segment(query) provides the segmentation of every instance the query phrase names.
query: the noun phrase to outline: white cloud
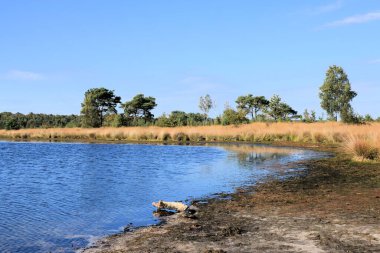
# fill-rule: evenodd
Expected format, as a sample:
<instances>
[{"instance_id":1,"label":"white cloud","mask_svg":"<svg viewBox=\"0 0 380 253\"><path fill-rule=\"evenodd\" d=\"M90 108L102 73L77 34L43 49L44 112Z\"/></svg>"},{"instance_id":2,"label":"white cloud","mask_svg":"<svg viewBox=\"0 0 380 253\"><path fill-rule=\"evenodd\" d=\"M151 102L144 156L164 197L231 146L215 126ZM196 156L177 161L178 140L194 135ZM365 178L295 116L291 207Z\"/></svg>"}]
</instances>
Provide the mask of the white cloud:
<instances>
[{"instance_id":1,"label":"white cloud","mask_svg":"<svg viewBox=\"0 0 380 253\"><path fill-rule=\"evenodd\" d=\"M314 14L319 14L326 13L330 12L335 11L342 8L343 6L343 0L338 0L331 3L324 5L316 7L312 12Z\"/></svg>"},{"instance_id":2,"label":"white cloud","mask_svg":"<svg viewBox=\"0 0 380 253\"><path fill-rule=\"evenodd\" d=\"M365 23L377 20L380 20L380 11L375 11L377 12L372 12L364 14L351 16L346 18L329 23L324 26L325 27L335 27L348 25Z\"/></svg>"},{"instance_id":3,"label":"white cloud","mask_svg":"<svg viewBox=\"0 0 380 253\"><path fill-rule=\"evenodd\" d=\"M12 70L10 71L4 75L5 78L11 80L19 80L32 81L41 80L45 79L45 76L42 74L34 72L28 71L14 70Z\"/></svg>"}]
</instances>

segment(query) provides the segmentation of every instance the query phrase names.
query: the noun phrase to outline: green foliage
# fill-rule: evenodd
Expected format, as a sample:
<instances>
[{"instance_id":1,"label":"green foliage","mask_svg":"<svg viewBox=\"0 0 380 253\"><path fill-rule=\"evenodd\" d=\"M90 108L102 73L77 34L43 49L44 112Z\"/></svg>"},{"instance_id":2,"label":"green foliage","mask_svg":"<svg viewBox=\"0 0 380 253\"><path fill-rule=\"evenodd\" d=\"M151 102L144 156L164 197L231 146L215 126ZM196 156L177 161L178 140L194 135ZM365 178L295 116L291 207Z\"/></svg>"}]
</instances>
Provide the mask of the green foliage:
<instances>
[{"instance_id":1,"label":"green foliage","mask_svg":"<svg viewBox=\"0 0 380 253\"><path fill-rule=\"evenodd\" d=\"M204 118L202 114L198 113L187 113L187 125L190 126L194 126L201 125L203 121Z\"/></svg>"},{"instance_id":2,"label":"green foliage","mask_svg":"<svg viewBox=\"0 0 380 253\"><path fill-rule=\"evenodd\" d=\"M367 122L374 122L375 121L371 116L370 114L366 114L364 117L364 121Z\"/></svg>"},{"instance_id":3,"label":"green foliage","mask_svg":"<svg viewBox=\"0 0 380 253\"><path fill-rule=\"evenodd\" d=\"M154 120L154 116L151 112L157 105L155 101L157 100L153 97L145 97L144 94L138 94L130 101L125 102L122 106L124 110L124 112L129 121L128 125L138 125L145 124Z\"/></svg>"},{"instance_id":4,"label":"green foliage","mask_svg":"<svg viewBox=\"0 0 380 253\"><path fill-rule=\"evenodd\" d=\"M350 113L351 109L350 101L358 94L351 90L351 85L346 74L342 68L338 66L333 65L327 70L325 79L323 84L320 88L319 96L321 100L321 106L327 113L330 119L333 119L337 121L339 113L343 121L346 122L344 119L350 119L352 115L347 115Z\"/></svg>"},{"instance_id":5,"label":"green foliage","mask_svg":"<svg viewBox=\"0 0 380 253\"><path fill-rule=\"evenodd\" d=\"M182 111L174 111L168 116L165 114L157 118L155 124L156 126L165 127L188 126L195 126L203 124L204 118L203 114L197 113L186 113Z\"/></svg>"},{"instance_id":6,"label":"green foliage","mask_svg":"<svg viewBox=\"0 0 380 253\"><path fill-rule=\"evenodd\" d=\"M0 113L0 129L15 130L25 128L51 128L76 127L80 127L80 117L76 115L68 115L34 114L35 113L25 114L18 113L14 114L9 112Z\"/></svg>"},{"instance_id":7,"label":"green foliage","mask_svg":"<svg viewBox=\"0 0 380 253\"><path fill-rule=\"evenodd\" d=\"M348 105L348 106L343 107L340 113L341 119L344 123L353 124L364 124L364 118L357 114L355 114L351 106Z\"/></svg>"},{"instance_id":8,"label":"green foliage","mask_svg":"<svg viewBox=\"0 0 380 253\"><path fill-rule=\"evenodd\" d=\"M155 125L161 127L171 127L171 124L169 119L165 113L164 114L157 118L155 122Z\"/></svg>"},{"instance_id":9,"label":"green foliage","mask_svg":"<svg viewBox=\"0 0 380 253\"><path fill-rule=\"evenodd\" d=\"M82 104L81 114L82 118L82 126L85 127L101 127L102 125L101 119L96 105L95 100L90 94L86 94L84 100Z\"/></svg>"},{"instance_id":10,"label":"green foliage","mask_svg":"<svg viewBox=\"0 0 380 253\"><path fill-rule=\"evenodd\" d=\"M169 120L172 126L186 126L187 124L188 117L186 113L182 111L174 111L170 114L169 119Z\"/></svg>"},{"instance_id":11,"label":"green foliage","mask_svg":"<svg viewBox=\"0 0 380 253\"><path fill-rule=\"evenodd\" d=\"M103 122L106 115L111 114L117 114L116 106L121 102L121 98L119 96L115 96L114 91L103 88L93 88L85 92L85 97L82 106L81 114L82 116L82 125L85 127L99 127L103 126Z\"/></svg>"},{"instance_id":12,"label":"green foliage","mask_svg":"<svg viewBox=\"0 0 380 253\"><path fill-rule=\"evenodd\" d=\"M309 123L316 122L316 115L315 111L312 110L310 114L306 108L303 114L303 121Z\"/></svg>"},{"instance_id":13,"label":"green foliage","mask_svg":"<svg viewBox=\"0 0 380 253\"><path fill-rule=\"evenodd\" d=\"M207 116L209 112L215 105L214 106L214 102L211 98L209 94L205 94L207 95L205 97L201 96L199 102L199 107L202 112L204 112L205 118L206 121L207 117Z\"/></svg>"},{"instance_id":14,"label":"green foliage","mask_svg":"<svg viewBox=\"0 0 380 253\"><path fill-rule=\"evenodd\" d=\"M86 91L82 105L80 116L74 115L61 115L31 114L25 115L18 113L14 114L5 112L0 114L0 129L42 128L61 127L98 127L107 126L111 127L130 126L145 126L154 125L164 127L211 125L221 124L226 125L232 124L236 125L249 122L247 115L254 121L287 121L302 118L304 122L313 122L317 121L315 111L309 112L305 110L302 117L291 107L282 101L278 95L273 95L269 102L264 96L254 96L250 94L238 97L236 101L237 111L227 106L222 115L213 119L208 117L208 113L215 105L210 96L200 97L199 108L204 113L188 113L181 111L173 111L168 115L164 114L155 119L151 111L157 106L155 97L146 97L142 94L135 95L132 100L121 104L121 98L115 95L114 91L103 88L94 88ZM328 112L329 116L336 119L339 114L343 122L359 124L374 121L370 114L363 117L355 114L349 102L357 95L352 91L347 76L341 67L333 66L327 71L325 81L320 89L321 105ZM123 109L124 114L118 114L116 108L119 103Z\"/></svg>"},{"instance_id":15,"label":"green foliage","mask_svg":"<svg viewBox=\"0 0 380 253\"><path fill-rule=\"evenodd\" d=\"M252 120L256 119L257 117L257 113L266 109L266 108L269 104L269 101L263 96L254 96L251 94L246 95L248 96L239 96L236 101L238 110L241 110L246 112L246 114L250 114Z\"/></svg>"},{"instance_id":16,"label":"green foliage","mask_svg":"<svg viewBox=\"0 0 380 253\"><path fill-rule=\"evenodd\" d=\"M292 118L297 117L297 111L296 111L291 107L287 104L283 102L281 102L281 98L277 95L275 95L270 99L268 107L266 110L266 112L270 118L271 117L274 121L283 120L281 121L289 120Z\"/></svg>"},{"instance_id":17,"label":"green foliage","mask_svg":"<svg viewBox=\"0 0 380 253\"><path fill-rule=\"evenodd\" d=\"M245 117L246 113L240 110L241 111L236 111L231 108L227 107L224 111L221 120L222 125L232 125L230 124L238 125L240 124L249 122L247 118Z\"/></svg>"},{"instance_id":18,"label":"green foliage","mask_svg":"<svg viewBox=\"0 0 380 253\"><path fill-rule=\"evenodd\" d=\"M124 119L122 115L116 114L110 114L105 116L104 124L103 124L104 126L113 127L121 127L123 125Z\"/></svg>"}]
</instances>

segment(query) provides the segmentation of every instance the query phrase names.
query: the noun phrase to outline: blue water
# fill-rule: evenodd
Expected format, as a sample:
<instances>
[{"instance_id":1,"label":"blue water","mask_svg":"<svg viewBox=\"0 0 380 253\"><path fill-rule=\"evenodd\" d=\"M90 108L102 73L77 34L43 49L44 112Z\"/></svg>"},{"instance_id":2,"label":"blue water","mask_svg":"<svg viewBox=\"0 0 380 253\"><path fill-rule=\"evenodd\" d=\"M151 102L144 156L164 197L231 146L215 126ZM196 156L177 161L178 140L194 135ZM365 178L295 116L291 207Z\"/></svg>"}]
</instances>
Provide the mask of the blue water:
<instances>
[{"instance_id":1,"label":"blue water","mask_svg":"<svg viewBox=\"0 0 380 253\"><path fill-rule=\"evenodd\" d=\"M85 246L95 238L121 231L124 225L131 223L136 226L153 224L158 221L152 214L153 208L150 203L161 199L170 201L179 200L187 200L209 195L213 193L232 191L235 187L260 180L274 172L273 168L275 164L282 164L297 160L318 156L316 152L308 151L263 153L231 151L227 148L214 146L182 146L110 144L31 143L0 142L0 252L73 252L77 249Z\"/></svg>"}]
</instances>

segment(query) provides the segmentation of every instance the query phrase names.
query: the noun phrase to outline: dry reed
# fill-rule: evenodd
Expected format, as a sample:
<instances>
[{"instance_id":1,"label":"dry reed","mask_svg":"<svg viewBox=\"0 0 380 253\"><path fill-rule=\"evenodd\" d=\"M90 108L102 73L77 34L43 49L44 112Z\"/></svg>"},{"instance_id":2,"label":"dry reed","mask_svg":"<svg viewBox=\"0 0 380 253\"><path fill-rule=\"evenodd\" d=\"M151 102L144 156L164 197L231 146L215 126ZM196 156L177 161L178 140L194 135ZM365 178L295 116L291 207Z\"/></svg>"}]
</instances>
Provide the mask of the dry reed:
<instances>
[{"instance_id":1,"label":"dry reed","mask_svg":"<svg viewBox=\"0 0 380 253\"><path fill-rule=\"evenodd\" d=\"M120 141L183 142L216 142L235 141L258 142L274 142L278 141L295 142L337 144L345 146L348 151L354 155L361 157L364 153L358 148L353 148L355 143L363 142L372 146L373 148L368 157L377 156L375 159L379 159L379 154L372 150L379 150L380 136L380 123L375 123L363 125L350 125L334 122L328 122L306 123L295 122L291 123L254 123L237 126L220 126L176 127L172 128L152 127L133 127L111 128L88 129L84 128L63 128L41 129L0 130L0 138L15 139L40 139L63 140L97 140Z\"/></svg>"},{"instance_id":2,"label":"dry reed","mask_svg":"<svg viewBox=\"0 0 380 253\"><path fill-rule=\"evenodd\" d=\"M363 162L364 161L371 161L380 160L380 140L377 135L377 138L371 137L373 138L369 138L368 136L350 136L344 143L344 147L347 153L351 154L354 160Z\"/></svg>"}]
</instances>

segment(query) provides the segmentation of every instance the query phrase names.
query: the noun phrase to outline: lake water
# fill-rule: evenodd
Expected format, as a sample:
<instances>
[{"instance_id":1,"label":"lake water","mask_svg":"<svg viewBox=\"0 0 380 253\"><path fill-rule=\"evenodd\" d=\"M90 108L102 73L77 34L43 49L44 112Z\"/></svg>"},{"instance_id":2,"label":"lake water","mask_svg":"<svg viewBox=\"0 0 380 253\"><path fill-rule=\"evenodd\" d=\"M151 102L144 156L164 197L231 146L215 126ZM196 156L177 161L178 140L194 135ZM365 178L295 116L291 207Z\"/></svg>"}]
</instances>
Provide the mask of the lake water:
<instances>
[{"instance_id":1,"label":"lake water","mask_svg":"<svg viewBox=\"0 0 380 253\"><path fill-rule=\"evenodd\" d=\"M16 142L0 142L0 252L73 252L98 237L122 231L123 226L132 223L136 226L153 224L159 222L152 214L153 208L151 203L160 199L169 201L186 200L203 197L219 192L232 192L235 187L261 180L267 176L276 172L276 168L284 164L302 159L307 159L320 156L317 152L285 148L276 148L260 145L192 146L113 144L88 144Z\"/></svg>"}]
</instances>

